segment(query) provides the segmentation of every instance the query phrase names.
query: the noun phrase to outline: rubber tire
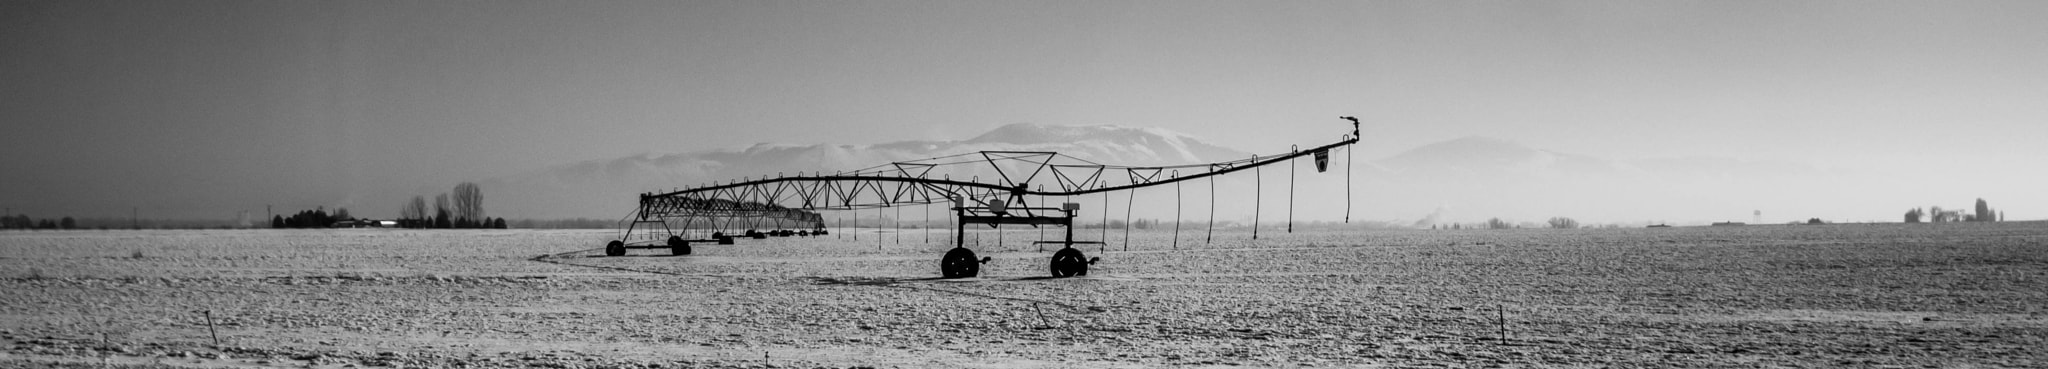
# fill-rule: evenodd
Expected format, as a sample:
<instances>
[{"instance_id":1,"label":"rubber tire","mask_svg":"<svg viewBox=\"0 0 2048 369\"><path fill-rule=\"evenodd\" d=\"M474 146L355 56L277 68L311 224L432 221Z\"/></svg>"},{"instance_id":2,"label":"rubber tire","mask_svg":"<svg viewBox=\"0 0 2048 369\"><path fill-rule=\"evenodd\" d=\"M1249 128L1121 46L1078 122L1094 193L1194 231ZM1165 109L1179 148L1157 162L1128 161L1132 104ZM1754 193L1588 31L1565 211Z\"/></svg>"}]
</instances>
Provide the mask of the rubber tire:
<instances>
[{"instance_id":1,"label":"rubber tire","mask_svg":"<svg viewBox=\"0 0 2048 369\"><path fill-rule=\"evenodd\" d=\"M1050 270L1053 277L1064 277L1083 276L1087 275L1089 264L1083 252L1077 249L1067 247L1056 252L1053 256L1050 263Z\"/></svg>"},{"instance_id":2,"label":"rubber tire","mask_svg":"<svg viewBox=\"0 0 2048 369\"><path fill-rule=\"evenodd\" d=\"M626 255L626 249L623 242L619 240L615 240L608 243L605 248L605 255L614 257Z\"/></svg>"},{"instance_id":3,"label":"rubber tire","mask_svg":"<svg viewBox=\"0 0 2048 369\"><path fill-rule=\"evenodd\" d=\"M687 241L678 236L671 236L667 241L667 243L670 247L672 255L689 255L692 251Z\"/></svg>"},{"instance_id":4,"label":"rubber tire","mask_svg":"<svg viewBox=\"0 0 2048 369\"><path fill-rule=\"evenodd\" d=\"M942 277L950 279L955 278L970 278L978 276L980 261L972 250L962 247L957 247L948 251L942 259L941 264Z\"/></svg>"}]
</instances>

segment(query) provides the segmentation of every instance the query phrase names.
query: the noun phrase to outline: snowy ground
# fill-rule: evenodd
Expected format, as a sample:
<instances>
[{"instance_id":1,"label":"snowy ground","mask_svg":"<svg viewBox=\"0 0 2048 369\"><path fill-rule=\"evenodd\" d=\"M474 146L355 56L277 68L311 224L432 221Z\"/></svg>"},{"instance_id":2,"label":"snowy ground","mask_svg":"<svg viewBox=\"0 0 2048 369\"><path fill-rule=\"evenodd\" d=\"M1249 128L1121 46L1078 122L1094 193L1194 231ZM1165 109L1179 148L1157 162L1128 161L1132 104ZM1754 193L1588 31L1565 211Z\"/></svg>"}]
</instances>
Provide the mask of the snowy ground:
<instances>
[{"instance_id":1,"label":"snowy ground","mask_svg":"<svg viewBox=\"0 0 2048 369\"><path fill-rule=\"evenodd\" d=\"M981 255L994 257L979 279L935 280L948 233L849 231L826 237L743 240L737 245L697 245L691 257L641 249L626 257L603 257L599 248L615 231L218 230L186 231L3 232L0 240L0 367L306 367L389 366L418 367L1443 367L2040 367L2048 361L2048 264L2048 223L1770 226L1647 229L1298 232L1220 232L1206 245L1200 231L1182 231L1176 251L1169 232L1135 232L1127 252L1120 231L1108 231L1108 252L1085 248L1103 259L1087 278L1050 279L1035 229L969 234ZM1086 239L1102 238L1101 230L1079 230Z\"/></svg>"}]
</instances>

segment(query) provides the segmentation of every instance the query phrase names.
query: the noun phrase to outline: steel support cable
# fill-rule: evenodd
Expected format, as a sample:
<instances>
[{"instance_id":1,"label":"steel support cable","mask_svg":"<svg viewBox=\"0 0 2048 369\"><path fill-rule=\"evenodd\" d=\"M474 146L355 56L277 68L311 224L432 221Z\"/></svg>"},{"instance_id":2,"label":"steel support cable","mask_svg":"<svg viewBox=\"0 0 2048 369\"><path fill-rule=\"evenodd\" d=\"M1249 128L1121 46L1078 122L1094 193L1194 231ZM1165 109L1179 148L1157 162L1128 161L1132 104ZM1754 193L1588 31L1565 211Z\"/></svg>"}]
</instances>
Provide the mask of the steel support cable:
<instances>
[{"instance_id":1,"label":"steel support cable","mask_svg":"<svg viewBox=\"0 0 2048 369\"><path fill-rule=\"evenodd\" d=\"M693 216L683 215L686 220L702 216L714 227L708 230L696 230L692 227L695 222L690 222L684 226L684 232L701 232L724 231L739 223L759 223L759 220L751 218L760 216L758 212L772 212L782 208L775 204L746 203L738 200L722 200L704 199L704 201L720 201L711 212ZM1258 174L1255 192L1256 197L1254 238L1262 229L1262 203L1263 199L1262 188L1262 169L1257 167L1285 159L1291 159L1300 155L1318 153L1313 150L1305 153L1297 151L1283 157L1271 158L1254 156L1252 159L1222 162L1221 166L1211 163L1211 172L1198 176L1211 176L1211 216L1207 239L1213 243L1213 228L1215 208L1213 203L1218 189L1213 176L1244 169L1243 166L1252 166ZM998 186L976 183L957 183L950 181L935 181L905 176L878 181L879 177L855 177L862 182L903 182L914 183L930 188L947 187L941 191L952 193L975 188L985 189L989 195L1008 189L998 189ZM682 191L662 196L673 199L678 197L671 195L682 195L690 193L720 193L736 191L751 191L742 186L756 186L779 182L810 182L814 181L827 182L844 178L808 178L799 173L799 177L793 178L779 176L773 179L749 180L745 183L729 182L716 188L693 189L692 191ZM1145 186L1163 184L1151 181L1135 182L1121 186L1110 186L1101 181L1094 189L1056 193L1045 193L1042 184L1040 190L1027 195L1061 195L1068 196L1090 192L1105 192L1105 212L1112 210L1107 208L1108 193L1121 189L1132 189ZM1349 220L1355 200L1355 187L1355 152L1347 151L1346 223ZM1193 179L1175 175L1167 181L1176 183L1177 216L1184 215L1184 192L1178 182ZM1290 177L1289 213L1288 226L1290 233L1294 193L1298 188L1298 168L1291 166ZM1135 224L1129 223L1134 216L1135 202L1135 190L1127 200L1126 248L1128 245L1128 232ZM842 206L828 206L827 208L840 208L850 210L865 207L893 207L899 204L892 204L885 200L880 204L842 204ZM1354 133L1343 142L1327 145L1317 149L1322 150L1339 148L1348 149L1348 145L1354 144L1359 138ZM1009 156L1002 159L1021 161L1043 165L1050 165L1049 161L1032 161L1024 160L1038 157ZM685 202L680 203L664 200L665 207L688 207L692 208L700 206ZM676 217L678 209L660 211L662 217ZM1181 166L1153 167L1137 167L1113 166L1117 168L1168 168L1191 167L1196 165L1185 165ZM893 172L906 174L910 173L909 168L897 168ZM1089 162L1061 154L1054 153L1053 157L1064 157L1083 162ZM1177 233L1180 225L1177 218L1176 223L1175 248L1177 248ZM804 209L817 209L808 202L816 200L807 200ZM1101 237L1106 236L1106 213ZM818 190L818 195L830 198L831 195ZM955 157L974 155L974 152L950 156ZM638 229L629 225L627 229L628 234ZM859 228L857 214L854 227ZM967 161L959 164L970 164L978 161ZM918 202L928 205L935 201ZM649 201L643 195L643 205ZM843 228L845 219L839 220ZM1098 168L1107 168L1112 166L1098 166ZM932 166L928 164L917 164L913 165ZM1218 167L1227 169L1217 171ZM1294 166L1299 163L1290 161ZM815 220L812 223L823 223ZM900 244L900 233L897 240ZM723 192L715 191L723 188ZM899 227L901 219L897 219ZM852 236L857 239L857 233ZM874 183L870 185L881 185Z\"/></svg>"},{"instance_id":2,"label":"steel support cable","mask_svg":"<svg viewBox=\"0 0 2048 369\"><path fill-rule=\"evenodd\" d=\"M684 227L684 233L728 231L736 225L751 224L757 227L763 223L757 217L772 216L783 207L778 205L736 200L701 198L705 193L715 197L724 197L729 194L751 198L757 196L758 186L795 182L828 182L806 196L802 208L807 211L824 210L852 210L869 207L891 207L914 203L931 204L937 201L892 202L885 198L874 204L856 204L849 201L835 205L830 201L834 194L822 190L840 187L838 183L848 181L867 183L856 187L879 186L884 182L917 184L928 190L961 194L980 192L990 196L1007 191L1013 195L1070 196L1096 192L1105 192L1105 213L1108 209L1109 192L1133 189L1127 200L1126 248L1128 248L1128 233L1133 224L1136 188L1172 182L1176 184L1177 215L1184 215L1184 192L1178 182L1204 177L1211 177L1211 215L1205 240L1213 243L1213 229L1216 211L1214 203L1218 188L1213 177L1252 167L1256 173L1254 239L1261 232L1263 199L1262 166L1282 161L1297 165L1292 159L1302 155L1314 154L1333 149L1348 149L1360 139L1355 129L1353 134L1347 135L1343 141L1326 145L1307 151L1296 150L1288 154L1270 157L1256 156L1247 159L1205 164L1150 167L1105 165L1059 153L1023 155L1010 154L996 159L1018 161L1034 164L1040 167L1068 165L1053 163L1054 158L1092 164L1097 171L1111 168L1143 170L1186 168L1204 165L1211 167L1207 173L1186 177L1174 176L1165 181L1136 180L1124 185L1112 186L1100 181L1095 187L1058 192L1046 192L1043 185L1036 191L1018 191L1011 187L974 182L928 179L929 168L944 165L963 165L991 162L985 159L938 164L910 162L891 163L897 168L876 167L872 177L865 171L857 171L850 177L843 170L840 175L807 177L800 171L796 177L780 176L729 182L663 194L643 194L641 211L643 216L703 218L709 229L693 230L694 221ZM1345 223L1349 221L1355 201L1355 152L1347 150ZM1298 189L1298 168L1290 167L1288 228L1290 233L1295 193ZM924 159L930 161L988 153L976 152ZM924 167L919 176L911 178L909 166ZM653 211L644 207L657 202L665 210ZM816 206L817 197L823 197L825 206ZM639 227L628 226L625 238ZM1106 237L1106 213L1101 236ZM856 211L853 228L860 228ZM812 222L822 227L822 216ZM851 197L844 193L835 193L841 197ZM844 227L845 218L840 218L840 225ZM883 176L888 173L897 173L897 176ZM857 232L851 236L841 236L858 238ZM677 199L696 200L678 202Z\"/></svg>"},{"instance_id":3,"label":"steel support cable","mask_svg":"<svg viewBox=\"0 0 2048 369\"><path fill-rule=\"evenodd\" d=\"M1063 158L1088 164L1097 166L1112 167L1109 165L1098 163L1092 161L1077 157L1060 153L1054 152L1051 158Z\"/></svg>"},{"instance_id":4,"label":"steel support cable","mask_svg":"<svg viewBox=\"0 0 2048 369\"><path fill-rule=\"evenodd\" d=\"M952 158L978 154L981 152L974 152L970 153L966 153L905 161L901 162L897 162L858 169L857 172L881 168L898 164L903 164L924 165L933 166L951 164L977 162L981 161L968 161L949 163L921 163L924 161ZM798 175L801 176L801 171Z\"/></svg>"},{"instance_id":5,"label":"steel support cable","mask_svg":"<svg viewBox=\"0 0 2048 369\"><path fill-rule=\"evenodd\" d=\"M792 181L844 181L913 182L973 188L979 188L997 191L1011 191L1015 188L983 183L923 178L858 176L836 175L830 176L771 178L696 188L654 196L662 197L777 182ZM1356 142L1356 137L1352 139L1319 147L1313 150L1271 157L1262 157L1265 161L1249 160L1242 160L1217 163L1147 168L1176 168L1200 166L1210 166L1213 171L1199 175L1179 178L1173 180L1181 181L1204 177L1211 177L1241 170L1260 166L1306 154L1352 144ZM1076 195L1099 192L1117 191L1132 188L1163 184L1159 182L1151 182L1111 186L1105 185L1086 190L1057 192L1025 191L1021 194L1042 196L1057 195ZM1214 170L1219 167L1227 169Z\"/></svg>"},{"instance_id":6,"label":"steel support cable","mask_svg":"<svg viewBox=\"0 0 2048 369\"><path fill-rule=\"evenodd\" d=\"M904 162L892 163L888 165L901 164L906 164L937 167L965 164L988 163L989 159L982 159L980 160L968 160L937 163L926 163ZM1019 160L1014 158L999 158L993 160ZM980 154L979 152L963 154L964 155ZM869 168L879 168L879 166Z\"/></svg>"},{"instance_id":7,"label":"steel support cable","mask_svg":"<svg viewBox=\"0 0 2048 369\"><path fill-rule=\"evenodd\" d=\"M633 218L638 213L642 212L644 208L644 204L642 207L629 211L618 221L621 222L628 222L628 219ZM623 230L617 238L621 240L625 240L629 236L631 231L636 225L631 223Z\"/></svg>"}]
</instances>

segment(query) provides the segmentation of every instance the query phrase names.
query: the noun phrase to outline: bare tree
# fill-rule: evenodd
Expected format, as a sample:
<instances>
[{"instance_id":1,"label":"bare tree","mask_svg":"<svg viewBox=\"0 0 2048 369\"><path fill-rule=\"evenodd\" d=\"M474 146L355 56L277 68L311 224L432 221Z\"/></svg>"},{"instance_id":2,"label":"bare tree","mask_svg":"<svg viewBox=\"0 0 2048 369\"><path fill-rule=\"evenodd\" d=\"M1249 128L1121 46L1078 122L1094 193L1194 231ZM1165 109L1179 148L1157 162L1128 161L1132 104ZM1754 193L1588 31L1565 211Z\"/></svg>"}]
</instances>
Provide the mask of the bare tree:
<instances>
[{"instance_id":1,"label":"bare tree","mask_svg":"<svg viewBox=\"0 0 2048 369\"><path fill-rule=\"evenodd\" d=\"M402 226L415 228L421 227L423 222L428 219L427 207L425 199L421 196L415 196L402 208L401 215L403 222Z\"/></svg>"},{"instance_id":2,"label":"bare tree","mask_svg":"<svg viewBox=\"0 0 2048 369\"><path fill-rule=\"evenodd\" d=\"M1566 217L1553 217L1548 220L1548 227L1562 229L1574 229L1579 227L1579 223L1574 219Z\"/></svg>"},{"instance_id":3,"label":"bare tree","mask_svg":"<svg viewBox=\"0 0 2048 369\"><path fill-rule=\"evenodd\" d=\"M1486 222L1487 228L1494 229L1510 229L1515 227L1512 223L1502 220L1498 218L1491 218Z\"/></svg>"},{"instance_id":4,"label":"bare tree","mask_svg":"<svg viewBox=\"0 0 2048 369\"><path fill-rule=\"evenodd\" d=\"M479 187L471 182L461 182L452 191L454 206L453 210L456 223L463 227L477 227L479 223L485 221L483 211L481 207L481 196Z\"/></svg>"}]
</instances>

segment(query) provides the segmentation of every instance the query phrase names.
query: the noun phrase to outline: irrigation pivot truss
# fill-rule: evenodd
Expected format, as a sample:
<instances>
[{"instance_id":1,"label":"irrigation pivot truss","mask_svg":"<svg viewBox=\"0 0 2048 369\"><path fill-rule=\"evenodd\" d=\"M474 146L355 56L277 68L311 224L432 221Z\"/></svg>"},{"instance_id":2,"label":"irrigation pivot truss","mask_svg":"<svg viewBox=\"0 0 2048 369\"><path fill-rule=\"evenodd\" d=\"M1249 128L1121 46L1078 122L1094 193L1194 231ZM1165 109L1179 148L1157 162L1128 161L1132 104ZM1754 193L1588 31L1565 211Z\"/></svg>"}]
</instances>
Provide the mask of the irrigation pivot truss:
<instances>
[{"instance_id":1,"label":"irrigation pivot truss","mask_svg":"<svg viewBox=\"0 0 2048 369\"><path fill-rule=\"evenodd\" d=\"M1077 242L1072 240L1072 226L1080 207L1076 203L1048 204L1054 198L1132 190L1218 176L1311 156L1318 171L1327 170L1330 151L1358 143L1360 122L1352 117L1340 117L1351 122L1353 130L1334 143L1307 149L1221 162L1160 166L1128 166L1103 164L1051 151L984 151L886 164L852 171L781 174L716 183L661 193L641 193L637 211L630 217L620 238L607 244L606 255L618 256L631 248L665 248L677 255L689 255L691 243L733 244L735 239L829 234L819 211L843 211L945 203L958 219L955 247L942 262L942 274L947 277L972 277L983 259L976 261L959 236L966 224L1061 225L1067 227L1066 241L1047 241L1067 246L1055 254L1051 270L1055 276L1085 275L1088 263L1072 245L1100 242ZM1350 214L1347 188L1346 221Z\"/></svg>"}]
</instances>

